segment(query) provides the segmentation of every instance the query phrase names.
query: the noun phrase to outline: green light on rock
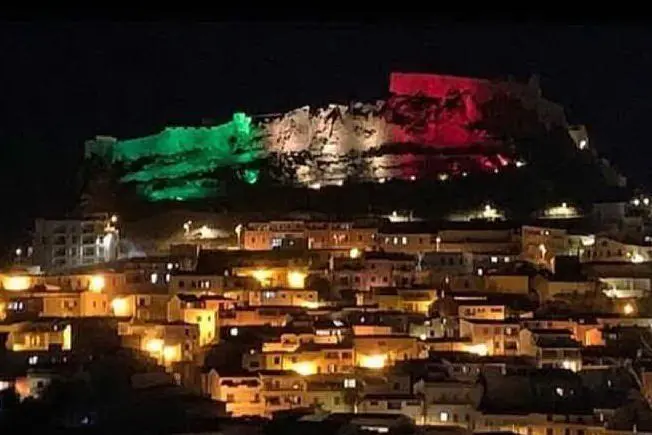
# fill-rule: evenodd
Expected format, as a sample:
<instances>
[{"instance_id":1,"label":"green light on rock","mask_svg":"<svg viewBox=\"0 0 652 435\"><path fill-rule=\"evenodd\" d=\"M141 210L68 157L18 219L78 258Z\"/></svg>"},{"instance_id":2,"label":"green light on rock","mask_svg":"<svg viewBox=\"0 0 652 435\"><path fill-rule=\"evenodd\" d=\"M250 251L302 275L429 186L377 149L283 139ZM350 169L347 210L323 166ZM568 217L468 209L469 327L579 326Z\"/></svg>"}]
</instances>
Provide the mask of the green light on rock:
<instances>
[{"instance_id":1,"label":"green light on rock","mask_svg":"<svg viewBox=\"0 0 652 435\"><path fill-rule=\"evenodd\" d=\"M255 169L245 169L242 174L242 178L245 182L249 184L253 184L257 183L258 179L259 179L260 171Z\"/></svg>"},{"instance_id":2,"label":"green light on rock","mask_svg":"<svg viewBox=\"0 0 652 435\"><path fill-rule=\"evenodd\" d=\"M216 171L250 164L266 157L267 154L261 142L259 130L252 124L251 118L242 113L235 113L231 122L211 127L168 127L158 134L142 138L120 141L116 143L112 153L113 162L122 162L127 171L120 181L136 183L138 191L152 201L171 200L189 200L210 197L222 190L216 178L210 178ZM256 183L259 177L259 170L248 169L243 172L243 179L250 184Z\"/></svg>"}]
</instances>

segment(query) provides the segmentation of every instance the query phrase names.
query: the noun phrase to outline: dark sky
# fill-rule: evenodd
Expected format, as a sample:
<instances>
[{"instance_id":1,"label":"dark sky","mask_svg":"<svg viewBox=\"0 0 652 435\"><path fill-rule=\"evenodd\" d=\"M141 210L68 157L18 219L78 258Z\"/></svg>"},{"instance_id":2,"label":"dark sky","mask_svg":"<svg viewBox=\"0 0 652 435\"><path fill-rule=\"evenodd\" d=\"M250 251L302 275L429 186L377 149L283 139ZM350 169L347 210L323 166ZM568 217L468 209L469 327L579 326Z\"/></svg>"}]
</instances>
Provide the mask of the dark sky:
<instances>
[{"instance_id":1,"label":"dark sky","mask_svg":"<svg viewBox=\"0 0 652 435\"><path fill-rule=\"evenodd\" d=\"M12 232L30 228L34 216L47 211L62 213L74 199L74 186L85 139L100 133L122 138L152 133L167 124L198 123L203 117L224 120L235 110L257 113L285 111L302 105L386 97L390 71L421 71L471 76L527 78L530 73L540 73L544 95L564 105L571 122L588 124L593 144L637 182L652 182L648 169L648 118L652 104L652 29L632 27L470 25L463 26L406 24L402 25L246 24L3 24L0 28L1 122L0 189L3 199L1 242Z\"/></svg>"}]
</instances>

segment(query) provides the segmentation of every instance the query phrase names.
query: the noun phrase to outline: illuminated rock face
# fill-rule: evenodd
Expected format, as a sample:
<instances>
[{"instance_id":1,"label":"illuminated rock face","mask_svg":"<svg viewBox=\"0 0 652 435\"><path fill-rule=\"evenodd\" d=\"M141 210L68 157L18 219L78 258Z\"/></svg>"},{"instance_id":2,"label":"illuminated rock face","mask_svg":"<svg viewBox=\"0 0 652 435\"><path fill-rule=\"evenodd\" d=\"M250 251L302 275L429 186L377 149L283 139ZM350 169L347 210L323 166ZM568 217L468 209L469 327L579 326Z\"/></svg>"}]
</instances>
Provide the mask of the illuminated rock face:
<instances>
[{"instance_id":1,"label":"illuminated rock face","mask_svg":"<svg viewBox=\"0 0 652 435\"><path fill-rule=\"evenodd\" d=\"M495 172L513 161L502 149L502 144L477 126L487 117L508 116L503 113L483 113L484 105L497 95L512 95L550 123L563 123L563 112L549 102L542 102L537 86L438 75L394 73L390 79L390 99L372 104L331 105L321 108L302 107L277 116L271 116L254 121L243 114L235 114L232 121L218 126L167 128L159 134L137 139L118 141L108 153L106 145L98 146L96 154L120 164L127 170L121 181L135 183L138 190L150 200L195 199L219 195L223 184L215 174L234 169L242 181L252 184L259 180L258 163L265 160L284 168L281 181L313 186L342 183L346 180L384 181L393 178L407 179L430 178L443 180L476 171Z\"/></svg>"},{"instance_id":2,"label":"illuminated rock face","mask_svg":"<svg viewBox=\"0 0 652 435\"><path fill-rule=\"evenodd\" d=\"M170 127L158 134L144 138L121 141L115 145L112 154L112 162L125 164L127 172L120 181L136 183L138 191L152 201L198 199L219 194L220 184L209 175L220 168L241 168L265 156L266 152L261 147L257 127L252 125L251 118L237 112L231 122L214 127ZM245 176L245 182L254 178L250 170Z\"/></svg>"},{"instance_id":3,"label":"illuminated rock face","mask_svg":"<svg viewBox=\"0 0 652 435\"><path fill-rule=\"evenodd\" d=\"M438 148L462 148L485 142L488 138L486 133L472 126L483 118L479 105L488 101L495 92L490 81L484 80L425 74L415 74L393 73L390 79L390 92L392 96L388 103L387 117L392 125L392 138L395 143L415 143Z\"/></svg>"},{"instance_id":4,"label":"illuminated rock face","mask_svg":"<svg viewBox=\"0 0 652 435\"><path fill-rule=\"evenodd\" d=\"M360 167L368 164L363 154L378 147L389 141L389 127L382 113L383 103L373 105L358 103L350 106L334 105L313 110L306 106L275 118L265 120L261 124L263 146L267 151L276 155L282 159L294 159L296 154L304 154L300 163L294 163L298 182L304 184L323 184L336 183L360 174Z\"/></svg>"}]
</instances>

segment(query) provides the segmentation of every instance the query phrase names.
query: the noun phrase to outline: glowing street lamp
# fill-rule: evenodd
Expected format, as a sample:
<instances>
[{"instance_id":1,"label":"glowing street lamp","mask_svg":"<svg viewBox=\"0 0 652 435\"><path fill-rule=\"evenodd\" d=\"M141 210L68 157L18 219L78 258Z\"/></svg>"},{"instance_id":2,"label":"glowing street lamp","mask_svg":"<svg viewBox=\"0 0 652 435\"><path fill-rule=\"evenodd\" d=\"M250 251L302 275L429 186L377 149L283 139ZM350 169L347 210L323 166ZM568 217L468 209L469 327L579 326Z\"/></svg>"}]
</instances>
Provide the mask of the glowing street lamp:
<instances>
[{"instance_id":1,"label":"glowing street lamp","mask_svg":"<svg viewBox=\"0 0 652 435\"><path fill-rule=\"evenodd\" d=\"M290 288L299 289L303 289L305 284L306 274L302 272L298 271L289 271L287 275L287 283Z\"/></svg>"},{"instance_id":2,"label":"glowing street lamp","mask_svg":"<svg viewBox=\"0 0 652 435\"><path fill-rule=\"evenodd\" d=\"M104 288L106 284L106 282L105 278L101 275L95 275L90 278L88 289L92 292L98 293L102 291Z\"/></svg>"},{"instance_id":3,"label":"glowing street lamp","mask_svg":"<svg viewBox=\"0 0 652 435\"><path fill-rule=\"evenodd\" d=\"M351 248L349 252L349 256L351 259L355 259L360 257L361 253L360 249L353 247L355 248Z\"/></svg>"},{"instance_id":4,"label":"glowing street lamp","mask_svg":"<svg viewBox=\"0 0 652 435\"><path fill-rule=\"evenodd\" d=\"M315 374L317 372L317 368L315 364L311 362L299 362L292 365L292 370L299 374L303 376L307 376Z\"/></svg>"},{"instance_id":5,"label":"glowing street lamp","mask_svg":"<svg viewBox=\"0 0 652 435\"><path fill-rule=\"evenodd\" d=\"M243 230L242 224L238 224L235 228L235 232L237 237L237 242L238 248L241 248L241 238L242 228Z\"/></svg>"},{"instance_id":6,"label":"glowing street lamp","mask_svg":"<svg viewBox=\"0 0 652 435\"><path fill-rule=\"evenodd\" d=\"M383 354L379 354L377 355L361 356L359 364L361 367L373 369L380 369L385 367L387 363L387 355Z\"/></svg>"},{"instance_id":7,"label":"glowing street lamp","mask_svg":"<svg viewBox=\"0 0 652 435\"><path fill-rule=\"evenodd\" d=\"M625 315L631 315L633 314L635 310L633 305L631 303L627 303L623 308L623 311Z\"/></svg>"}]
</instances>

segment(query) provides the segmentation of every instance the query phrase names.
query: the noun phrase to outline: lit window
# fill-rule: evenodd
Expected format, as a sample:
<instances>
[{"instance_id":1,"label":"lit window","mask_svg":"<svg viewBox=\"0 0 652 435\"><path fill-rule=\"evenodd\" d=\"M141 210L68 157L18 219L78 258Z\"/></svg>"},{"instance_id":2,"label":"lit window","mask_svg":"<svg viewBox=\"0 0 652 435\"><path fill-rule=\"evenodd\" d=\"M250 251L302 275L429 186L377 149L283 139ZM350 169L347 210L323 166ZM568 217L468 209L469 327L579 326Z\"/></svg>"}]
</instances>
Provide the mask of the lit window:
<instances>
[{"instance_id":1,"label":"lit window","mask_svg":"<svg viewBox=\"0 0 652 435\"><path fill-rule=\"evenodd\" d=\"M564 395L564 391L563 388L559 387L558 386L555 390L555 391L558 396L562 396Z\"/></svg>"},{"instance_id":2,"label":"lit window","mask_svg":"<svg viewBox=\"0 0 652 435\"><path fill-rule=\"evenodd\" d=\"M152 273L150 276L150 280L152 284L156 284L158 277L157 273Z\"/></svg>"},{"instance_id":3,"label":"lit window","mask_svg":"<svg viewBox=\"0 0 652 435\"><path fill-rule=\"evenodd\" d=\"M30 356L28 360L29 365L36 365L38 362L38 356L34 355L35 356Z\"/></svg>"},{"instance_id":4,"label":"lit window","mask_svg":"<svg viewBox=\"0 0 652 435\"><path fill-rule=\"evenodd\" d=\"M398 244L398 237L394 237L393 240L393 244L396 245Z\"/></svg>"},{"instance_id":5,"label":"lit window","mask_svg":"<svg viewBox=\"0 0 652 435\"><path fill-rule=\"evenodd\" d=\"M239 332L238 328L234 327L232 328L231 328L229 332L231 336L237 336Z\"/></svg>"},{"instance_id":6,"label":"lit window","mask_svg":"<svg viewBox=\"0 0 652 435\"><path fill-rule=\"evenodd\" d=\"M356 386L356 379L345 379L344 382L344 388L355 388Z\"/></svg>"},{"instance_id":7,"label":"lit window","mask_svg":"<svg viewBox=\"0 0 652 435\"><path fill-rule=\"evenodd\" d=\"M449 416L448 412L440 412L439 418L441 422L447 422L449 420Z\"/></svg>"},{"instance_id":8,"label":"lit window","mask_svg":"<svg viewBox=\"0 0 652 435\"><path fill-rule=\"evenodd\" d=\"M402 239L402 244L405 245L407 244L407 237L403 236Z\"/></svg>"},{"instance_id":9,"label":"lit window","mask_svg":"<svg viewBox=\"0 0 652 435\"><path fill-rule=\"evenodd\" d=\"M498 257L494 256L492 256L491 259L491 263L497 263L498 261Z\"/></svg>"}]
</instances>

